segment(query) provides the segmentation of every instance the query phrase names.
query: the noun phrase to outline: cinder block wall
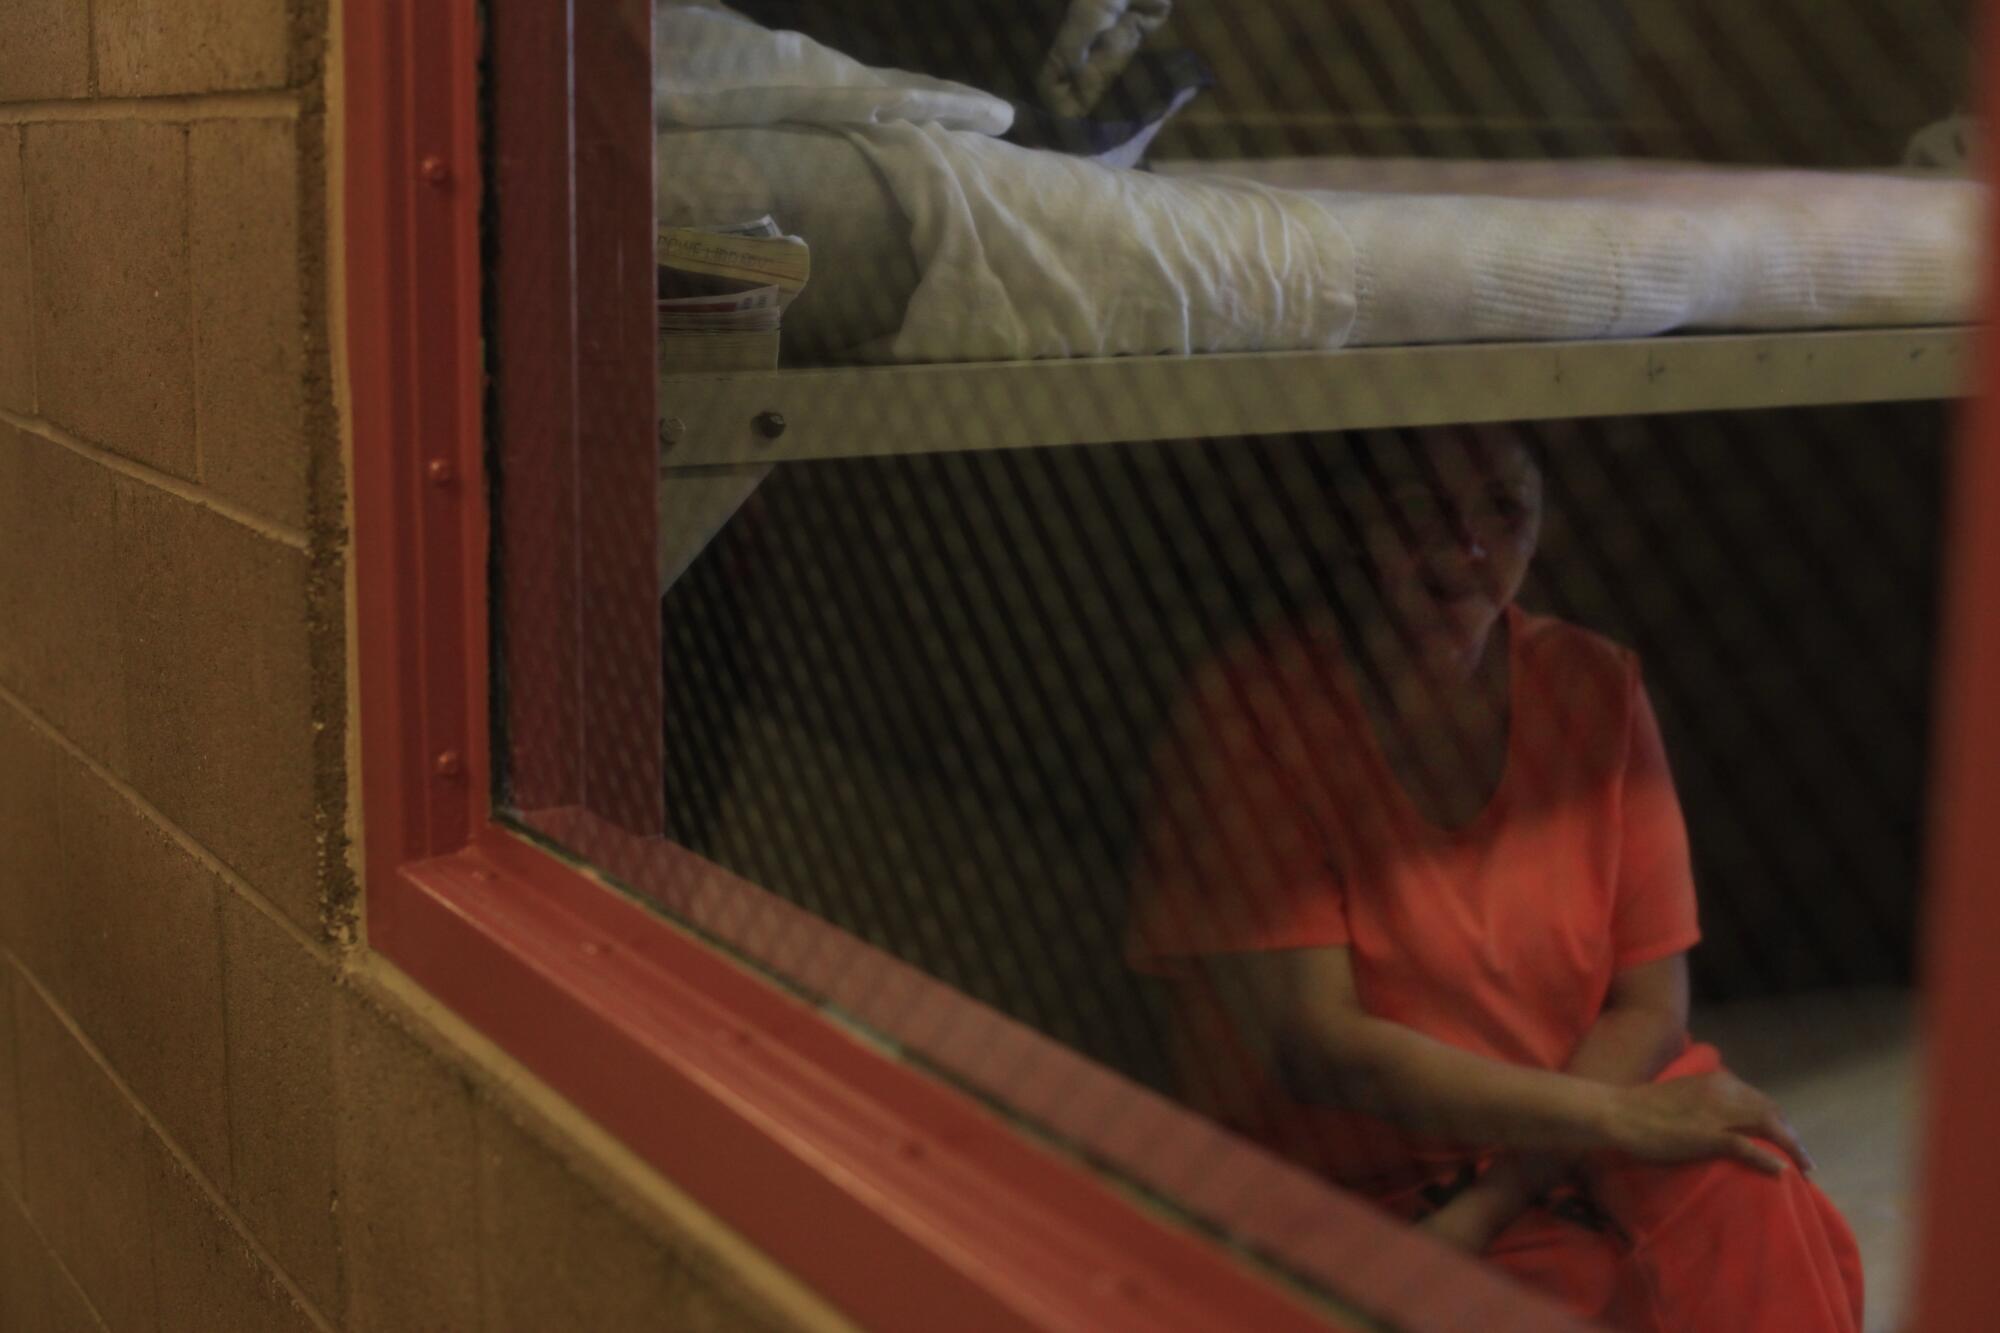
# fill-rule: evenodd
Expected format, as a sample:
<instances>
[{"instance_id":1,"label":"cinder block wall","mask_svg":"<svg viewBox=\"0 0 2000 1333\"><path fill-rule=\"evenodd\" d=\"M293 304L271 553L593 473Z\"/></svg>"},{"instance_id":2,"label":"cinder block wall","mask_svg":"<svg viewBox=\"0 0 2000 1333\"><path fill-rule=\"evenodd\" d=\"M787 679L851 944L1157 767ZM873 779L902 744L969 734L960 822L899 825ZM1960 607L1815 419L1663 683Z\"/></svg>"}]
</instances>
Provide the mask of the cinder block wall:
<instances>
[{"instance_id":1,"label":"cinder block wall","mask_svg":"<svg viewBox=\"0 0 2000 1333\"><path fill-rule=\"evenodd\" d=\"M482 1045L400 990L352 948L342 454L331 385L325 0L6 0L0 7L0 1331L61 1331L733 1329L831 1325L815 1299Z\"/></svg>"}]
</instances>

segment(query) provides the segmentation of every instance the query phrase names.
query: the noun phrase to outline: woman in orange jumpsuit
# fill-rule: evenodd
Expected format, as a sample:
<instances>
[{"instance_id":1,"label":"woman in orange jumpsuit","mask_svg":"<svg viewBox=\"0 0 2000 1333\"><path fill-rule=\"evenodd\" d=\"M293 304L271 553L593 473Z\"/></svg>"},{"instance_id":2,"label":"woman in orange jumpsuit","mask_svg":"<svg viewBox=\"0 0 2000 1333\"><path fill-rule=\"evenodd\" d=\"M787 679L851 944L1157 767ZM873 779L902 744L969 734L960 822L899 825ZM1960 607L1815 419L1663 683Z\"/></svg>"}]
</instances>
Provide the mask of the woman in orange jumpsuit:
<instances>
[{"instance_id":1,"label":"woman in orange jumpsuit","mask_svg":"<svg viewBox=\"0 0 2000 1333\"><path fill-rule=\"evenodd\" d=\"M1512 436L1488 434L1361 448L1343 492L1367 577L1341 619L1304 617L1258 632L1196 673L1160 751L1130 943L1134 964L1174 979L1188 1096L1210 1113L1552 1295L1574 1312L1625 1329L1689 1333L1858 1333L1862 1307L1859 1257L1845 1222L1803 1173L1811 1164L1775 1106L1687 1036L1687 951L1699 938L1687 838L1660 737L1634 655L1592 634L1513 604L1539 536L1542 481L1529 451Z\"/></svg>"}]
</instances>

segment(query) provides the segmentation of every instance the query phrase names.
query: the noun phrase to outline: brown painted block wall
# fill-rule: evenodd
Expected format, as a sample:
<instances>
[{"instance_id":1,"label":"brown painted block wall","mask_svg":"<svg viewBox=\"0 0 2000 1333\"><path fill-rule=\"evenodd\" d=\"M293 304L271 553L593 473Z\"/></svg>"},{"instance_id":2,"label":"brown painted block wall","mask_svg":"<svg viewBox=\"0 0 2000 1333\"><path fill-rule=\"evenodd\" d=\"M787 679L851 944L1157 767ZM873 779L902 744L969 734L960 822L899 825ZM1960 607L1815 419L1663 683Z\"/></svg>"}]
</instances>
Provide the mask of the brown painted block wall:
<instances>
[{"instance_id":1,"label":"brown painted block wall","mask_svg":"<svg viewBox=\"0 0 2000 1333\"><path fill-rule=\"evenodd\" d=\"M0 5L0 1329L41 1331L732 1329L836 1325L817 1300L484 1046L390 979L353 944L356 885L350 868L342 458L328 352L338 329L329 293L325 0L12 0Z\"/></svg>"},{"instance_id":2,"label":"brown painted block wall","mask_svg":"<svg viewBox=\"0 0 2000 1333\"><path fill-rule=\"evenodd\" d=\"M1897 161L1911 131L1949 113L1970 110L1972 0L1610 0L1554 5L1538 0L1378 0L1175 0L1169 20L1151 39L1155 47L1192 49L1212 68L1217 84L1172 121L1154 147L1157 157L1223 158L1329 154L1375 157L1587 157L1611 154L1850 167ZM1026 102L1068 5L1057 0L737 0L737 6L770 26L799 29L862 59L964 80Z\"/></svg>"},{"instance_id":3,"label":"brown painted block wall","mask_svg":"<svg viewBox=\"0 0 2000 1333\"><path fill-rule=\"evenodd\" d=\"M1971 57L1968 0L1740 0L1693 6L1682 0L1617 0L1553 7L1534 0L1380 0L1364 5L1333 5L1311 0L1180 0L1165 39L1197 49L1215 69L1219 86L1169 131L1160 148L1168 156L1246 156L1329 153L1375 156L1570 157L1614 154L1827 166L1894 163L1914 129L1952 112L1968 110Z\"/></svg>"}]
</instances>

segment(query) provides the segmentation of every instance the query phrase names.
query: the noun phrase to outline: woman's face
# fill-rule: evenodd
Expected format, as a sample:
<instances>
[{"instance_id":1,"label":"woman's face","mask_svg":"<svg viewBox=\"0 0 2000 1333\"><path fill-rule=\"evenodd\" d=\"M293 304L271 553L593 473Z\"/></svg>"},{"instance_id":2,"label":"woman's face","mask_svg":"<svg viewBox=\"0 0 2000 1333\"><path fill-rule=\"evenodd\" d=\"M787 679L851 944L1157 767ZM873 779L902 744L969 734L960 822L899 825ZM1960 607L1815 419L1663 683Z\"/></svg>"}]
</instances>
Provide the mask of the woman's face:
<instances>
[{"instance_id":1,"label":"woman's face","mask_svg":"<svg viewBox=\"0 0 2000 1333\"><path fill-rule=\"evenodd\" d=\"M1385 470L1376 500L1364 517L1364 540L1385 604L1421 658L1438 664L1468 667L1478 663L1493 625L1520 588L1538 540L1542 511L1541 477L1527 449L1514 437L1496 432L1470 436L1430 437L1408 452L1401 465Z\"/></svg>"}]
</instances>

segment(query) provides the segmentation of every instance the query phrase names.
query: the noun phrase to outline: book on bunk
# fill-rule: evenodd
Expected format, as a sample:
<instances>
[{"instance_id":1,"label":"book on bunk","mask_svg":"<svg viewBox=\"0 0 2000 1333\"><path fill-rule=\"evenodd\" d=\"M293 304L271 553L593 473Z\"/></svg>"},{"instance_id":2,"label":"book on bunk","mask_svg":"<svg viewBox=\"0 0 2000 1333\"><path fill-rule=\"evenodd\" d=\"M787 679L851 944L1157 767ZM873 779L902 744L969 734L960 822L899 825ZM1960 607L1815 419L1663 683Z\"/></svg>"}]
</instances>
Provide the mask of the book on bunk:
<instances>
[{"instance_id":1,"label":"book on bunk","mask_svg":"<svg viewBox=\"0 0 2000 1333\"><path fill-rule=\"evenodd\" d=\"M784 234L772 218L766 216L750 222L717 227L660 227L657 238L659 365L664 373L776 368L783 312L810 277L810 250L802 239Z\"/></svg>"}]
</instances>

